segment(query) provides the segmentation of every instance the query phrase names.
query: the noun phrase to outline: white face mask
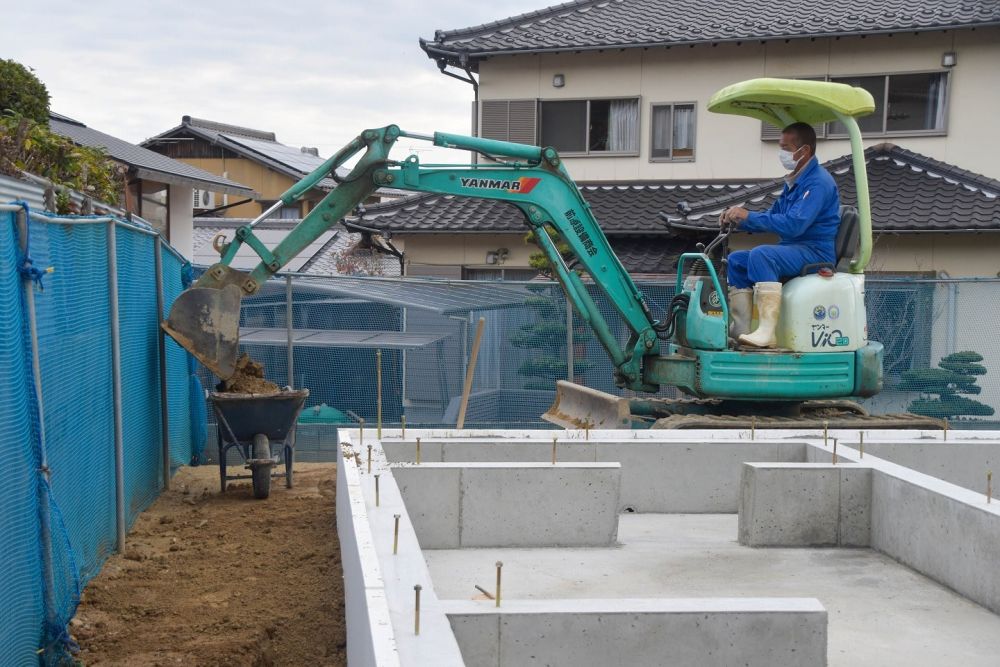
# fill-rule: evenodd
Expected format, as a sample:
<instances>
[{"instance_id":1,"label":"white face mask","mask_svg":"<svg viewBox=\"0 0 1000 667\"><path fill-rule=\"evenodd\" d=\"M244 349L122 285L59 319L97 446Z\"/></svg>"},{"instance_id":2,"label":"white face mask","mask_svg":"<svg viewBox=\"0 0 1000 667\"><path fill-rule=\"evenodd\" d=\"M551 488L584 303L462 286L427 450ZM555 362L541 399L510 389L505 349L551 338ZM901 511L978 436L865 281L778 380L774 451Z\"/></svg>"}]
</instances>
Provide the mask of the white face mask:
<instances>
[{"instance_id":1,"label":"white face mask","mask_svg":"<svg viewBox=\"0 0 1000 667\"><path fill-rule=\"evenodd\" d=\"M791 171L795 169L797 165L797 161L794 155L795 151L790 151L781 149L778 153L779 160L784 168L789 171Z\"/></svg>"}]
</instances>

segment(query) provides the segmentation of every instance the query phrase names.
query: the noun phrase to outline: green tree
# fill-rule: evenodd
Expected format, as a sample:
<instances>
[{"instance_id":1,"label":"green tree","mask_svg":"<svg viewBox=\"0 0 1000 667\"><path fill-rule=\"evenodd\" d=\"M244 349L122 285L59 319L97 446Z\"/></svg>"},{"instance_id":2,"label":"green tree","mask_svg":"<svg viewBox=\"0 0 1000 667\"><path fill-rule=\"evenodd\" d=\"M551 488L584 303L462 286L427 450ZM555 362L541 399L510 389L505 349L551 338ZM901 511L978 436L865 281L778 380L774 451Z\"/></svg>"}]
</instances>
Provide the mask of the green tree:
<instances>
[{"instance_id":1,"label":"green tree","mask_svg":"<svg viewBox=\"0 0 1000 667\"><path fill-rule=\"evenodd\" d=\"M565 310L557 300L542 293L552 288L544 287L528 287L536 293L523 303L532 310L534 321L522 326L510 336L510 342L515 347L535 351L518 369L518 373L529 378L524 385L525 389L553 390L555 380L567 378L566 327ZM574 357L574 375L579 377L593 366L591 361ZM586 331L574 329L574 343L583 343L592 338Z\"/></svg>"},{"instance_id":2,"label":"green tree","mask_svg":"<svg viewBox=\"0 0 1000 667\"><path fill-rule=\"evenodd\" d=\"M48 121L50 97L46 87L33 73L31 69L12 60L0 59L0 113L12 112L40 124L47 125Z\"/></svg>"},{"instance_id":3,"label":"green tree","mask_svg":"<svg viewBox=\"0 0 1000 667\"><path fill-rule=\"evenodd\" d=\"M981 363L984 357L973 351L963 351L948 355L941 360L936 368L910 370L903 373L898 390L919 392L925 395L911 402L909 409L912 413L943 419L950 419L963 416L992 416L995 408L962 395L977 395L981 393L981 387L976 384L977 377L986 374L987 370ZM937 398L930 398L926 395L937 395Z\"/></svg>"}]
</instances>

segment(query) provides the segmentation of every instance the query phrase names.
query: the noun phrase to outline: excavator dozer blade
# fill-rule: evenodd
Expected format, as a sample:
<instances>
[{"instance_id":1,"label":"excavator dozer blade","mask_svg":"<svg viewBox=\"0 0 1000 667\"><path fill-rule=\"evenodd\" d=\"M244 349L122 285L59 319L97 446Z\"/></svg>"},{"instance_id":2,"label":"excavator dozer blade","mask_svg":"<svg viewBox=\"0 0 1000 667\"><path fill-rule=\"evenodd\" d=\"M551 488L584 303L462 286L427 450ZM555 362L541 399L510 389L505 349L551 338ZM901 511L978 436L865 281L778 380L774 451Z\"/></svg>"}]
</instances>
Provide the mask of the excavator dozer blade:
<instances>
[{"instance_id":1,"label":"excavator dozer blade","mask_svg":"<svg viewBox=\"0 0 1000 667\"><path fill-rule=\"evenodd\" d=\"M181 293L172 305L168 319L162 324L163 330L220 378L229 379L234 373L239 350L239 336L240 306L242 291L237 285L230 284L220 288L193 287Z\"/></svg>"},{"instance_id":2,"label":"excavator dozer blade","mask_svg":"<svg viewBox=\"0 0 1000 667\"><path fill-rule=\"evenodd\" d=\"M568 429L631 429L633 425L629 399L616 396L566 381L560 380L557 384L555 401L546 413L542 415L542 419Z\"/></svg>"}]
</instances>

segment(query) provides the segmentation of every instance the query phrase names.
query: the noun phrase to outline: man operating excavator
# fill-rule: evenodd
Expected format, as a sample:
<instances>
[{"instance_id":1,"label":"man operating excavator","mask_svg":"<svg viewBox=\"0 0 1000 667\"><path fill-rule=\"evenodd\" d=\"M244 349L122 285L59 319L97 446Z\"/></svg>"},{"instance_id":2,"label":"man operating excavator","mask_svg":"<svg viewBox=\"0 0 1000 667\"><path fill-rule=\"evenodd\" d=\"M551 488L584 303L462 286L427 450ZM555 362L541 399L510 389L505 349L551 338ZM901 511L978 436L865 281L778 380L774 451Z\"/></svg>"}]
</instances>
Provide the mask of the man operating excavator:
<instances>
[{"instance_id":1,"label":"man operating excavator","mask_svg":"<svg viewBox=\"0 0 1000 667\"><path fill-rule=\"evenodd\" d=\"M780 239L779 245L762 245L752 249L733 252L729 255L728 275L731 322L730 336L747 345L760 348L774 347L776 343L776 329L780 313L782 289L781 280L799 275L807 265L823 263L836 263L835 242L840 221L838 188L833 178L818 162L815 156L817 134L807 123L794 123L784 128L779 145L779 158L783 167L789 171L781 194L767 212L750 212L741 206L729 208L720 216L720 225L731 225L740 231L776 233ZM750 334L749 329L754 299L758 310L758 328Z\"/></svg>"}]
</instances>

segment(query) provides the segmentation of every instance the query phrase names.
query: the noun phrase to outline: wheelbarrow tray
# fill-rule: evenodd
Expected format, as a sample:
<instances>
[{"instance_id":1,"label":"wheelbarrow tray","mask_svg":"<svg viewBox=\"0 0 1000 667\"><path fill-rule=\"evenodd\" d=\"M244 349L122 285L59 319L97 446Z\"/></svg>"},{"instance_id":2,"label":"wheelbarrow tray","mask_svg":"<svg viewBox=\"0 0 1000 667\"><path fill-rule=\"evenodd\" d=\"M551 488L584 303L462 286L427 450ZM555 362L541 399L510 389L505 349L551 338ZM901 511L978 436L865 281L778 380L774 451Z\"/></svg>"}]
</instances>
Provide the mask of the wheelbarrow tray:
<instances>
[{"instance_id":1,"label":"wheelbarrow tray","mask_svg":"<svg viewBox=\"0 0 1000 667\"><path fill-rule=\"evenodd\" d=\"M238 442L252 442L256 434L264 434L271 442L284 442L293 428L309 394L308 389L303 389L263 394L251 394L210 392L209 399L216 413L232 432L226 436L235 437Z\"/></svg>"}]
</instances>

